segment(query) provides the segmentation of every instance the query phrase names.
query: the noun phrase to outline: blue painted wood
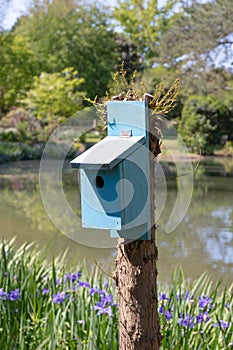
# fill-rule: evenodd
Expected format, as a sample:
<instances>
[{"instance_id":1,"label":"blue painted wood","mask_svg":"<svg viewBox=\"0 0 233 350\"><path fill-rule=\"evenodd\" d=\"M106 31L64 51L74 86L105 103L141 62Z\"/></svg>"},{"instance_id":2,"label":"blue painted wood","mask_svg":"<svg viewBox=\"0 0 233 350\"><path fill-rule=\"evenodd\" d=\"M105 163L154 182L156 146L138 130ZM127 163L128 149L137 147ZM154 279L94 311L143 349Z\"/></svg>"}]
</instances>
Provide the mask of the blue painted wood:
<instances>
[{"instance_id":1,"label":"blue painted wood","mask_svg":"<svg viewBox=\"0 0 233 350\"><path fill-rule=\"evenodd\" d=\"M132 239L150 239L150 182L149 159L148 111L145 101L134 101L114 102L116 101L107 103L108 127L108 136L93 147L75 159L71 163L72 167L80 168L81 190L82 225L87 228L109 229L111 236L122 237Z\"/></svg>"},{"instance_id":2,"label":"blue painted wood","mask_svg":"<svg viewBox=\"0 0 233 350\"><path fill-rule=\"evenodd\" d=\"M115 230L111 229L110 232L110 236L113 238L125 238L131 240L147 240L151 239L151 233L150 228L148 231L148 225L146 224L138 226L125 230Z\"/></svg>"},{"instance_id":3,"label":"blue painted wood","mask_svg":"<svg viewBox=\"0 0 233 350\"><path fill-rule=\"evenodd\" d=\"M100 171L85 170L81 169L80 171L81 185L81 198L82 220L82 226L88 228L111 229L121 229L122 225L122 216L121 209L122 207L121 202L123 197L122 192L122 186L118 185L121 175L121 167L118 166L109 171L100 170ZM98 184L98 177L103 180Z\"/></svg>"},{"instance_id":4,"label":"blue painted wood","mask_svg":"<svg viewBox=\"0 0 233 350\"><path fill-rule=\"evenodd\" d=\"M130 155L122 164L122 177L133 185L133 197L129 204L126 199L130 197L129 186L125 185L123 189L124 196L125 200L125 205L123 223L123 229L134 227L138 226L147 222L150 228L150 191L149 152L147 147L142 146L135 152Z\"/></svg>"},{"instance_id":5,"label":"blue painted wood","mask_svg":"<svg viewBox=\"0 0 233 350\"><path fill-rule=\"evenodd\" d=\"M107 104L107 110L108 132L108 136L120 136L121 130L128 129L132 129L132 136L143 136L148 139L148 111L146 107L147 105L145 101L108 101Z\"/></svg>"}]
</instances>

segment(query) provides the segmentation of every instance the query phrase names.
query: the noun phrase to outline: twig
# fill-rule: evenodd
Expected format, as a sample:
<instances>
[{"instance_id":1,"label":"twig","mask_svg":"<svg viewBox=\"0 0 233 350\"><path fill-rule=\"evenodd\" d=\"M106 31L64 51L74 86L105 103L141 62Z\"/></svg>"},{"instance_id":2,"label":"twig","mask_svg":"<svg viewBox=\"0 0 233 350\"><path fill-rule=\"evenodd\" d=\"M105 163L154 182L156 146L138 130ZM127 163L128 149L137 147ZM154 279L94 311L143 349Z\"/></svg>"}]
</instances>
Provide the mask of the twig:
<instances>
[{"instance_id":1,"label":"twig","mask_svg":"<svg viewBox=\"0 0 233 350\"><path fill-rule=\"evenodd\" d=\"M113 276L104 271L103 268L98 264L100 263L96 263L98 262L94 259L94 261L96 265L100 270L103 274L104 272L104 274L112 279L114 279Z\"/></svg>"}]
</instances>

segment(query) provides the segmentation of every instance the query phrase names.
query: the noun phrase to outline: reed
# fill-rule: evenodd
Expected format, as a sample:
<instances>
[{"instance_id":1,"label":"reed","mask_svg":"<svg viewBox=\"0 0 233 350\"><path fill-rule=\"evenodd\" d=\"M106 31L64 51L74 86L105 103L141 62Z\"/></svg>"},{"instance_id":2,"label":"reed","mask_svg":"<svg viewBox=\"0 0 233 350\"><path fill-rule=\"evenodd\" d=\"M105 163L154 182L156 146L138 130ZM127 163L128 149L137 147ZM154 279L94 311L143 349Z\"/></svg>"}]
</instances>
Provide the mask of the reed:
<instances>
[{"instance_id":1,"label":"reed","mask_svg":"<svg viewBox=\"0 0 233 350\"><path fill-rule=\"evenodd\" d=\"M78 266L68 267L65 263L65 255L48 264L43 253L31 245L24 245L18 249L14 248L13 242L6 243L2 242L0 248L0 350L7 350L64 350L68 349L97 350L118 349L118 319L117 304L115 298L115 287L112 280L107 280L96 267L91 274L87 273L85 267ZM196 282L192 283L184 278L182 271L174 273L172 286L165 288L159 285L159 310L161 330L163 337L161 349L183 349L220 350L233 348L233 287L223 288L220 283L214 286L210 282L207 275L203 274Z\"/></svg>"},{"instance_id":2,"label":"reed","mask_svg":"<svg viewBox=\"0 0 233 350\"><path fill-rule=\"evenodd\" d=\"M102 276L95 271L87 277L87 273L78 267L69 270L65 268L64 257L55 260L50 264L45 260L42 253L37 251L30 245L25 245L16 251L11 244L1 243L0 277L0 350L16 350L30 349L34 350L45 349L53 350L58 349L117 349L117 306L111 292L112 286L104 281Z\"/></svg>"}]
</instances>

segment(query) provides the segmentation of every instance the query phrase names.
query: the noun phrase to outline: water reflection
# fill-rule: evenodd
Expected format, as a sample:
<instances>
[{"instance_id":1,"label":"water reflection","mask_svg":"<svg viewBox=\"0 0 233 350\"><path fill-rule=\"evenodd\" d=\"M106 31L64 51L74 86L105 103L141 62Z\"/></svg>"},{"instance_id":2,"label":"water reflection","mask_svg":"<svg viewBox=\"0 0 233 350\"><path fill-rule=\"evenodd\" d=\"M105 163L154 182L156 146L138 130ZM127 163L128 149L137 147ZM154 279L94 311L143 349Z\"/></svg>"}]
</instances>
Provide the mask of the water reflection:
<instances>
[{"instance_id":1,"label":"water reflection","mask_svg":"<svg viewBox=\"0 0 233 350\"><path fill-rule=\"evenodd\" d=\"M207 163L203 162L195 175L195 185L191 203L187 213L183 221L179 227L168 236L164 235L164 228L167 218L170 214L177 194L177 184L179 178L172 179L172 164L170 164L170 181L167 177L168 190L168 194L164 211L158 221L159 227L157 231L158 239L160 247L160 258L159 267L161 271L166 265L167 274L170 276L171 267L180 264L188 276L197 277L204 271L208 271L213 280L220 278L229 283L233 281L233 211L232 207L233 189L233 162L229 161L228 166L228 170L220 163L207 160ZM164 167L168 167L167 163Z\"/></svg>"},{"instance_id":2,"label":"water reflection","mask_svg":"<svg viewBox=\"0 0 233 350\"><path fill-rule=\"evenodd\" d=\"M195 175L194 190L190 206L181 224L171 234L166 234L164 229L170 216L176 200L179 186L179 179L175 175L174 165L170 163L160 163L166 175L166 187L162 188L159 184L159 177L156 178L157 193L160 192L164 207L162 211L156 210L160 215L158 222L157 236L159 247L159 276L161 283L169 283L175 267L181 265L187 277L196 278L204 271L208 271L212 279L216 280L220 277L229 284L233 279L233 211L232 207L233 189L233 161L211 159L201 163L199 168ZM1 213L0 222L0 237L7 239L17 236L16 244L20 245L25 242L35 241L39 246L46 248L48 258L63 253L68 247L67 259L72 262L85 259L90 266L94 265L96 260L108 273L114 269L114 260L117 249L95 249L78 244L69 239L56 228L50 221L40 199L38 176L39 162L31 162L27 161L0 166L0 209ZM67 165L64 169L63 179L64 183L64 191L68 202L76 213L80 215L80 198L78 186L78 179ZM77 227L77 233L90 235L95 240L97 236L103 243L110 239L107 231L103 232L96 231L88 232ZM68 223L65 211L59 219ZM53 196L52 189L48 195ZM56 200L53 206L56 210Z\"/></svg>"}]
</instances>

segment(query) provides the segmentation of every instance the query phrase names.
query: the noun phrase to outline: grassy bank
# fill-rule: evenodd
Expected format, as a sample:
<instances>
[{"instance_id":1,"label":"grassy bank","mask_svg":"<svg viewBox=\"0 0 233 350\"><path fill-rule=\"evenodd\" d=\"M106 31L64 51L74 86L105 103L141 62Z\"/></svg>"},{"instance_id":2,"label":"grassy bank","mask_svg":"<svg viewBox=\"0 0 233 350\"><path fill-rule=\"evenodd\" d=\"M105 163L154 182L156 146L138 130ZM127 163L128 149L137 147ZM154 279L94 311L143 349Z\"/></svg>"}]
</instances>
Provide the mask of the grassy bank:
<instances>
[{"instance_id":1,"label":"grassy bank","mask_svg":"<svg viewBox=\"0 0 233 350\"><path fill-rule=\"evenodd\" d=\"M0 294L0 346L1 350L46 349L84 349L93 350L118 349L117 305L114 284L95 269L90 276L79 266L67 267L62 259L58 259L51 264L47 263L42 253L25 245L16 251L11 244L1 243ZM233 298L232 287L227 288L220 292L220 285L213 286L204 275L197 282L190 284L180 272L174 279L173 285L169 288L159 287L159 303L158 307L163 337L162 349L231 349L233 345L233 327L232 323L233 315Z\"/></svg>"},{"instance_id":2,"label":"grassy bank","mask_svg":"<svg viewBox=\"0 0 233 350\"><path fill-rule=\"evenodd\" d=\"M41 159L45 147L45 143L41 143L29 144L17 142L0 142L0 164L9 162L13 161L30 160L37 160ZM67 146L63 143L53 143L51 142L47 151L47 155L53 158L69 157L71 158L75 156L77 149L71 148L67 155Z\"/></svg>"},{"instance_id":3,"label":"grassy bank","mask_svg":"<svg viewBox=\"0 0 233 350\"><path fill-rule=\"evenodd\" d=\"M34 143L30 144L19 142L0 141L0 164L12 161L29 160L36 160L40 159L44 151L45 143ZM185 160L189 159L193 161L198 161L206 157L201 154L201 149L200 150L200 154L193 153L187 148L179 143L177 139L164 139L162 143L161 150L162 151L158 158L162 160L168 161ZM94 134L88 134L83 136L82 143L76 141L66 155L66 140L59 142L50 142L50 146L47 150L48 155L52 158L57 158L66 157L71 158L75 156L77 152L82 152L93 145L101 139ZM233 159L233 148L232 143L228 142L224 147L214 152L214 156Z\"/></svg>"},{"instance_id":4,"label":"grassy bank","mask_svg":"<svg viewBox=\"0 0 233 350\"><path fill-rule=\"evenodd\" d=\"M162 140L161 149L162 153L159 156L160 159L169 161L178 159L179 160L186 159L188 158L194 161L196 160L197 161L209 156L203 156L201 148L199 149L199 153L195 153L190 150L185 144L177 139L171 139L167 138L169 139L164 139ZM223 147L223 145L214 151L212 157L215 156L224 158L228 158L232 159L233 157L233 143L229 141Z\"/></svg>"}]
</instances>

